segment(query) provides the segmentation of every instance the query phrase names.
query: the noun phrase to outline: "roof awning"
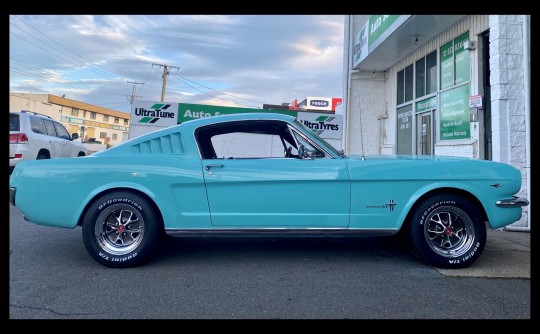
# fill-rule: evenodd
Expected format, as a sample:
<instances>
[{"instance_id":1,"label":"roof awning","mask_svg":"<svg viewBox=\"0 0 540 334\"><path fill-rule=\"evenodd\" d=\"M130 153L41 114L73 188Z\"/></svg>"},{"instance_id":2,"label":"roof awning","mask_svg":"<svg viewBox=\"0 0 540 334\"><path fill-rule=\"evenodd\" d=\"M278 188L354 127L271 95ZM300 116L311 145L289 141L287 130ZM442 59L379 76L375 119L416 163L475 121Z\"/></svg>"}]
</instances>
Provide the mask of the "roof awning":
<instances>
[{"instance_id":1,"label":"roof awning","mask_svg":"<svg viewBox=\"0 0 540 334\"><path fill-rule=\"evenodd\" d=\"M362 58L362 52L364 52L363 59L359 61L354 62L356 69L367 71L385 71L398 62L404 57L431 40L457 23L466 17L466 15L413 15L409 16L397 15L373 15L362 29L356 33L354 41L354 50L353 59L357 60ZM381 20L380 17L389 17L388 22L392 23L385 26L384 22L377 27L377 19ZM368 37L363 37L369 35L370 40L375 33L377 37L375 41L369 41ZM384 30L381 32L375 29ZM418 42L414 41L418 38Z\"/></svg>"}]
</instances>

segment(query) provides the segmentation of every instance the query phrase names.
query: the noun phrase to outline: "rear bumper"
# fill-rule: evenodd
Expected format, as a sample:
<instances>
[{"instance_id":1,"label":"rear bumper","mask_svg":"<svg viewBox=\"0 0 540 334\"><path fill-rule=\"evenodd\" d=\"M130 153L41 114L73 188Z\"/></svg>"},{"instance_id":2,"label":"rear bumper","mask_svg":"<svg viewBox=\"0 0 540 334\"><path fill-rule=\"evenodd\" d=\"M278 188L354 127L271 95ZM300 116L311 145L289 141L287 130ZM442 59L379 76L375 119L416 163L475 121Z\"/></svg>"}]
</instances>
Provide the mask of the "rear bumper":
<instances>
[{"instance_id":1,"label":"rear bumper","mask_svg":"<svg viewBox=\"0 0 540 334\"><path fill-rule=\"evenodd\" d=\"M509 199L496 201L496 206L501 207L510 208L521 207L529 205L529 201L527 199L518 197L514 195L512 199Z\"/></svg>"}]
</instances>

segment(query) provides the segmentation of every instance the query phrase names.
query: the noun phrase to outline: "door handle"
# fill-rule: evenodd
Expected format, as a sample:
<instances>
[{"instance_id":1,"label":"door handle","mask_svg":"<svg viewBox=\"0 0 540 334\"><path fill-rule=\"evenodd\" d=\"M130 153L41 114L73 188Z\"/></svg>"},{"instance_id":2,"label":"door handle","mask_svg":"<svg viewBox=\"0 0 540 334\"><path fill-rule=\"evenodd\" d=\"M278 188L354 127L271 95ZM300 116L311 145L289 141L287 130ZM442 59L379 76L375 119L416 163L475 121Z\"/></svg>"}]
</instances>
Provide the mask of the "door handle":
<instances>
[{"instance_id":1,"label":"door handle","mask_svg":"<svg viewBox=\"0 0 540 334\"><path fill-rule=\"evenodd\" d=\"M225 166L222 164L208 164L210 165L206 165L205 168L206 170L210 170L210 168L221 168Z\"/></svg>"}]
</instances>

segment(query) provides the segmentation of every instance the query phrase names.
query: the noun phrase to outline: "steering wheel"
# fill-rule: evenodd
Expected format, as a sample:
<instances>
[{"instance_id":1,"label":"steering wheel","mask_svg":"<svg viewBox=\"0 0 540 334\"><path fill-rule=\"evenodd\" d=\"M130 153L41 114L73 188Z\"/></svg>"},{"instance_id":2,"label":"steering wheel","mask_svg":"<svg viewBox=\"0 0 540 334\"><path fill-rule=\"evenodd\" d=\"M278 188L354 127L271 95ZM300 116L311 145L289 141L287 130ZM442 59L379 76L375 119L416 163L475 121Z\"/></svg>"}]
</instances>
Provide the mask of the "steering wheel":
<instances>
[{"instance_id":1,"label":"steering wheel","mask_svg":"<svg viewBox=\"0 0 540 334\"><path fill-rule=\"evenodd\" d=\"M292 146L289 146L289 147L285 149L285 158L289 158L293 155L291 153L292 151Z\"/></svg>"}]
</instances>

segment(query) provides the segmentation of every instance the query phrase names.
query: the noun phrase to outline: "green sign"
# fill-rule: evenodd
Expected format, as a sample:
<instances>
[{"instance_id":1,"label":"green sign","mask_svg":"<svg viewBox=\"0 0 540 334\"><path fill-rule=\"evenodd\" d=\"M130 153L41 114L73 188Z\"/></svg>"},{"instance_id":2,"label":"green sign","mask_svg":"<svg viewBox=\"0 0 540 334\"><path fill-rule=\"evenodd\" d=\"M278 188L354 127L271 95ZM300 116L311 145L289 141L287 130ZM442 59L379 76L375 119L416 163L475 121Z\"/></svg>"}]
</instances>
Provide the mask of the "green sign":
<instances>
[{"instance_id":1,"label":"green sign","mask_svg":"<svg viewBox=\"0 0 540 334\"><path fill-rule=\"evenodd\" d=\"M470 61L469 50L464 49L464 42L469 40L469 33L468 31L454 40L455 67L455 84L459 84L470 80Z\"/></svg>"},{"instance_id":2,"label":"green sign","mask_svg":"<svg viewBox=\"0 0 540 334\"><path fill-rule=\"evenodd\" d=\"M400 17L400 15L372 15L369 19L369 33L368 44L371 45Z\"/></svg>"},{"instance_id":3,"label":"green sign","mask_svg":"<svg viewBox=\"0 0 540 334\"><path fill-rule=\"evenodd\" d=\"M453 41L449 42L440 48L440 89L444 89L450 87L454 85L454 67L453 46Z\"/></svg>"},{"instance_id":4,"label":"green sign","mask_svg":"<svg viewBox=\"0 0 540 334\"><path fill-rule=\"evenodd\" d=\"M469 83L440 93L440 140L445 140L470 139L470 122L469 99L470 92Z\"/></svg>"},{"instance_id":5,"label":"green sign","mask_svg":"<svg viewBox=\"0 0 540 334\"><path fill-rule=\"evenodd\" d=\"M440 88L441 90L466 82L470 80L470 61L469 50L464 49L464 42L469 41L469 32L467 32L449 42L440 48Z\"/></svg>"},{"instance_id":6,"label":"green sign","mask_svg":"<svg viewBox=\"0 0 540 334\"><path fill-rule=\"evenodd\" d=\"M285 114L293 116L297 116L297 112L290 110L266 110L250 108L230 107L207 105L196 104L178 103L178 114L177 123L181 123L190 120L214 116L221 115L243 113L264 112L268 112Z\"/></svg>"},{"instance_id":7,"label":"green sign","mask_svg":"<svg viewBox=\"0 0 540 334\"><path fill-rule=\"evenodd\" d=\"M428 98L423 100L416 103L416 113L419 113L436 109L437 105L437 100L435 96L434 97Z\"/></svg>"}]
</instances>

